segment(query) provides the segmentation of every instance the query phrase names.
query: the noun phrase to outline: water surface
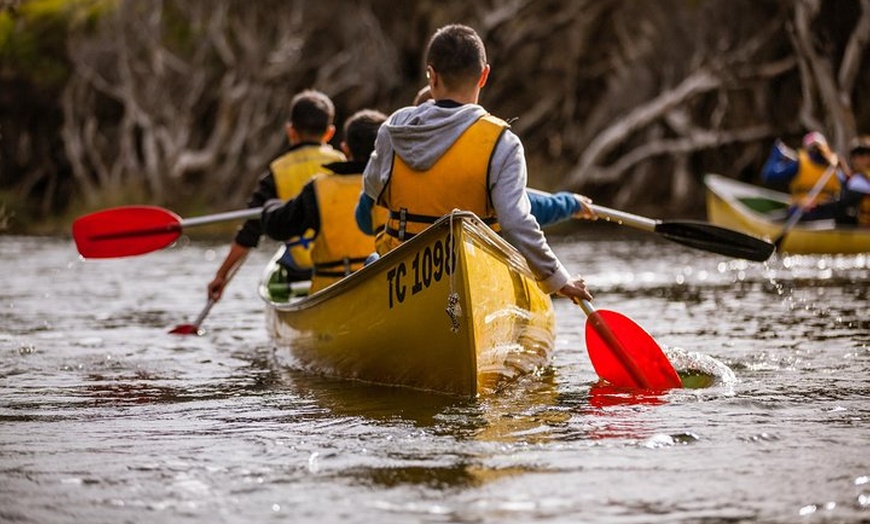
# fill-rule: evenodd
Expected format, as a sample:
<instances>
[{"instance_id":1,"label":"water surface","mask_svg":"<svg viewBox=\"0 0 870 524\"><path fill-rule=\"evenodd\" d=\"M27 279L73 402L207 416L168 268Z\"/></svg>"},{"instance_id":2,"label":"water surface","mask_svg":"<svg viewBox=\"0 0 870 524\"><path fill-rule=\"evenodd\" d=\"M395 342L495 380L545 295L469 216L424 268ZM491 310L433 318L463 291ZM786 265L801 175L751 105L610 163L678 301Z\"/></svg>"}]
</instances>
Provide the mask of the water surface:
<instances>
[{"instance_id":1,"label":"water surface","mask_svg":"<svg viewBox=\"0 0 870 524\"><path fill-rule=\"evenodd\" d=\"M870 255L778 257L765 264L726 259L609 225L553 234L553 246L572 271L582 272L596 295L597 308L617 310L640 323L676 358L705 357L731 373L705 388L676 390L660 396L631 395L600 388L585 352L583 312L564 300L556 301L558 336L553 364L492 398L465 400L335 380L296 371L287 355L268 340L255 284L272 250L269 244L254 252L206 321L204 337L168 335L173 326L193 320L205 304L204 289L227 246L184 239L178 246L145 256L115 260L80 260L71 240L0 236L0 515L1 522L358 522L362 523L689 522L867 522L870 518L870 333L868 285Z\"/></svg>"}]
</instances>

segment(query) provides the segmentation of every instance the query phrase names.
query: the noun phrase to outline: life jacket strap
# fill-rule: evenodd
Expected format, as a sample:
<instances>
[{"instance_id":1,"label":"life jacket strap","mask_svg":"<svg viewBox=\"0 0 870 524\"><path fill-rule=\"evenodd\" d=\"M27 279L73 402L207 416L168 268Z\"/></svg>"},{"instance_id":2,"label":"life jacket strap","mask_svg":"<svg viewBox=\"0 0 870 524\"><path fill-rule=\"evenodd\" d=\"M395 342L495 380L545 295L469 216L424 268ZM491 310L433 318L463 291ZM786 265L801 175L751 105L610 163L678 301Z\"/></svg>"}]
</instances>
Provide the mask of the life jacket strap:
<instances>
[{"instance_id":1,"label":"life jacket strap","mask_svg":"<svg viewBox=\"0 0 870 524\"><path fill-rule=\"evenodd\" d=\"M440 216L435 216L407 213L407 208L401 208L400 211L389 210L389 219L399 220L401 230L403 224L409 221L419 223L432 224L442 217ZM497 217L481 217L483 222L488 225L492 225L497 223Z\"/></svg>"},{"instance_id":2,"label":"life jacket strap","mask_svg":"<svg viewBox=\"0 0 870 524\"><path fill-rule=\"evenodd\" d=\"M411 239L416 235L413 233L408 233L403 230L401 231L387 226L383 229L385 233L390 236L398 239L402 241Z\"/></svg>"},{"instance_id":3,"label":"life jacket strap","mask_svg":"<svg viewBox=\"0 0 870 524\"><path fill-rule=\"evenodd\" d=\"M400 225L403 220L406 222L409 221L413 222L431 224L438 220L441 217L408 213L406 208L401 208L400 211L389 210L389 219L400 220Z\"/></svg>"}]
</instances>

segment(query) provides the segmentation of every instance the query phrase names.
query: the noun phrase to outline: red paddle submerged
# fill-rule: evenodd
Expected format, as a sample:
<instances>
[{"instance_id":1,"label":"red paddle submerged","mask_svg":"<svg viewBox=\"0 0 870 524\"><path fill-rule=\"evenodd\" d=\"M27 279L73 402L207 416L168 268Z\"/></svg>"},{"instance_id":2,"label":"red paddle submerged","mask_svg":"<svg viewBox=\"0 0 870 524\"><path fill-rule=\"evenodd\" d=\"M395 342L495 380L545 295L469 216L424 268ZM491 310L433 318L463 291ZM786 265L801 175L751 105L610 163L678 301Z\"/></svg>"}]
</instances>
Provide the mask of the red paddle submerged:
<instances>
[{"instance_id":1,"label":"red paddle submerged","mask_svg":"<svg viewBox=\"0 0 870 524\"><path fill-rule=\"evenodd\" d=\"M171 334L188 335L198 335L202 334L201 325L211 309L216 302L213 298L209 298L206 305L193 324L180 324L168 332Z\"/></svg>"},{"instance_id":2,"label":"red paddle submerged","mask_svg":"<svg viewBox=\"0 0 870 524\"><path fill-rule=\"evenodd\" d=\"M196 319L193 324L181 324L169 331L170 334L191 335L200 335L204 333L201 327L204 320L216 302L215 298L209 297L205 306ZM225 287L230 282L247 258L247 255L243 255L229 271L226 278Z\"/></svg>"},{"instance_id":3,"label":"red paddle submerged","mask_svg":"<svg viewBox=\"0 0 870 524\"><path fill-rule=\"evenodd\" d=\"M620 387L663 390L682 387L682 381L670 362L658 344L644 329L629 318L617 312L605 310L596 310L589 301L581 300L579 304L588 317L586 325L586 343L592 364L597 374L612 385Z\"/></svg>"},{"instance_id":4,"label":"red paddle submerged","mask_svg":"<svg viewBox=\"0 0 870 524\"><path fill-rule=\"evenodd\" d=\"M84 258L110 258L140 255L164 248L176 241L181 234L184 227L188 227L224 221L259 217L263 208L253 208L184 219L169 210L154 206L122 206L96 212L80 217L73 223L72 230L77 249ZM176 334L201 334L200 326L215 303L214 299L209 298L208 302L193 324L180 324L169 332ZM245 260L240 259L227 276L228 282Z\"/></svg>"}]
</instances>

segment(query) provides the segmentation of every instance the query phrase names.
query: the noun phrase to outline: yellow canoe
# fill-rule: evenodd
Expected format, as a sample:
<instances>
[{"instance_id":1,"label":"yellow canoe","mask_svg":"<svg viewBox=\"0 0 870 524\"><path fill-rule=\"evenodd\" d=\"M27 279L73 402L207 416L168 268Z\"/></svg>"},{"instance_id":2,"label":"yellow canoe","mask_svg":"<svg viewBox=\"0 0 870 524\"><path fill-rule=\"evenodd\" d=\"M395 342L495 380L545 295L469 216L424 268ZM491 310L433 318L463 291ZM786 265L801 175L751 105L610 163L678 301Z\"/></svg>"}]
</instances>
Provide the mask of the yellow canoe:
<instances>
[{"instance_id":1,"label":"yellow canoe","mask_svg":"<svg viewBox=\"0 0 870 524\"><path fill-rule=\"evenodd\" d=\"M550 297L540 290L523 256L472 213L456 212L445 217L398 248L346 278L310 296L283 302L270 295L269 282L277 255L265 272L258 292L267 303L267 322L272 338L281 346L286 346L300 365L317 373L380 384L413 388L460 396L488 395L523 375L535 371L549 362L555 339L555 317Z\"/></svg>"},{"instance_id":2,"label":"yellow canoe","mask_svg":"<svg viewBox=\"0 0 870 524\"><path fill-rule=\"evenodd\" d=\"M784 193L744 183L716 174L705 175L707 216L710 223L767 239L776 239L784 228L790 197ZM798 223L786 236L780 247L782 251L794 254L835 253L850 254L870 252L870 228L851 226L835 225L833 220L817 220Z\"/></svg>"}]
</instances>

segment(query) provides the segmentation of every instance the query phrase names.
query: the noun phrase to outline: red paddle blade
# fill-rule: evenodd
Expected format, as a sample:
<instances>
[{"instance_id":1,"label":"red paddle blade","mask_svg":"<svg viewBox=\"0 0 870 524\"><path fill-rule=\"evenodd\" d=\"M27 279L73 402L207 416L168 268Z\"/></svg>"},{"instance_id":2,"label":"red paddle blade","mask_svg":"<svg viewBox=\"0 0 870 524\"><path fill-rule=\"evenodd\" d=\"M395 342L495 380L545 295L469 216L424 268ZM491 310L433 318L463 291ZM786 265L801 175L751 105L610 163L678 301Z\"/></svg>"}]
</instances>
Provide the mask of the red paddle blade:
<instances>
[{"instance_id":1,"label":"red paddle blade","mask_svg":"<svg viewBox=\"0 0 870 524\"><path fill-rule=\"evenodd\" d=\"M188 335L197 335L201 334L200 328L198 326L191 324L183 324L177 326L168 332L171 334Z\"/></svg>"},{"instance_id":2,"label":"red paddle blade","mask_svg":"<svg viewBox=\"0 0 870 524\"><path fill-rule=\"evenodd\" d=\"M181 234L181 219L176 214L162 208L153 206L124 206L96 212L79 218L73 223L72 232L79 253L86 258L107 258L131 256L147 253L167 246L176 240Z\"/></svg>"},{"instance_id":3,"label":"red paddle blade","mask_svg":"<svg viewBox=\"0 0 870 524\"><path fill-rule=\"evenodd\" d=\"M586 327L586 342L591 362L598 375L614 386L653 389L682 388L682 382L672 365L656 342L644 329L629 318L617 312L605 310L597 310L588 315Z\"/></svg>"}]
</instances>

